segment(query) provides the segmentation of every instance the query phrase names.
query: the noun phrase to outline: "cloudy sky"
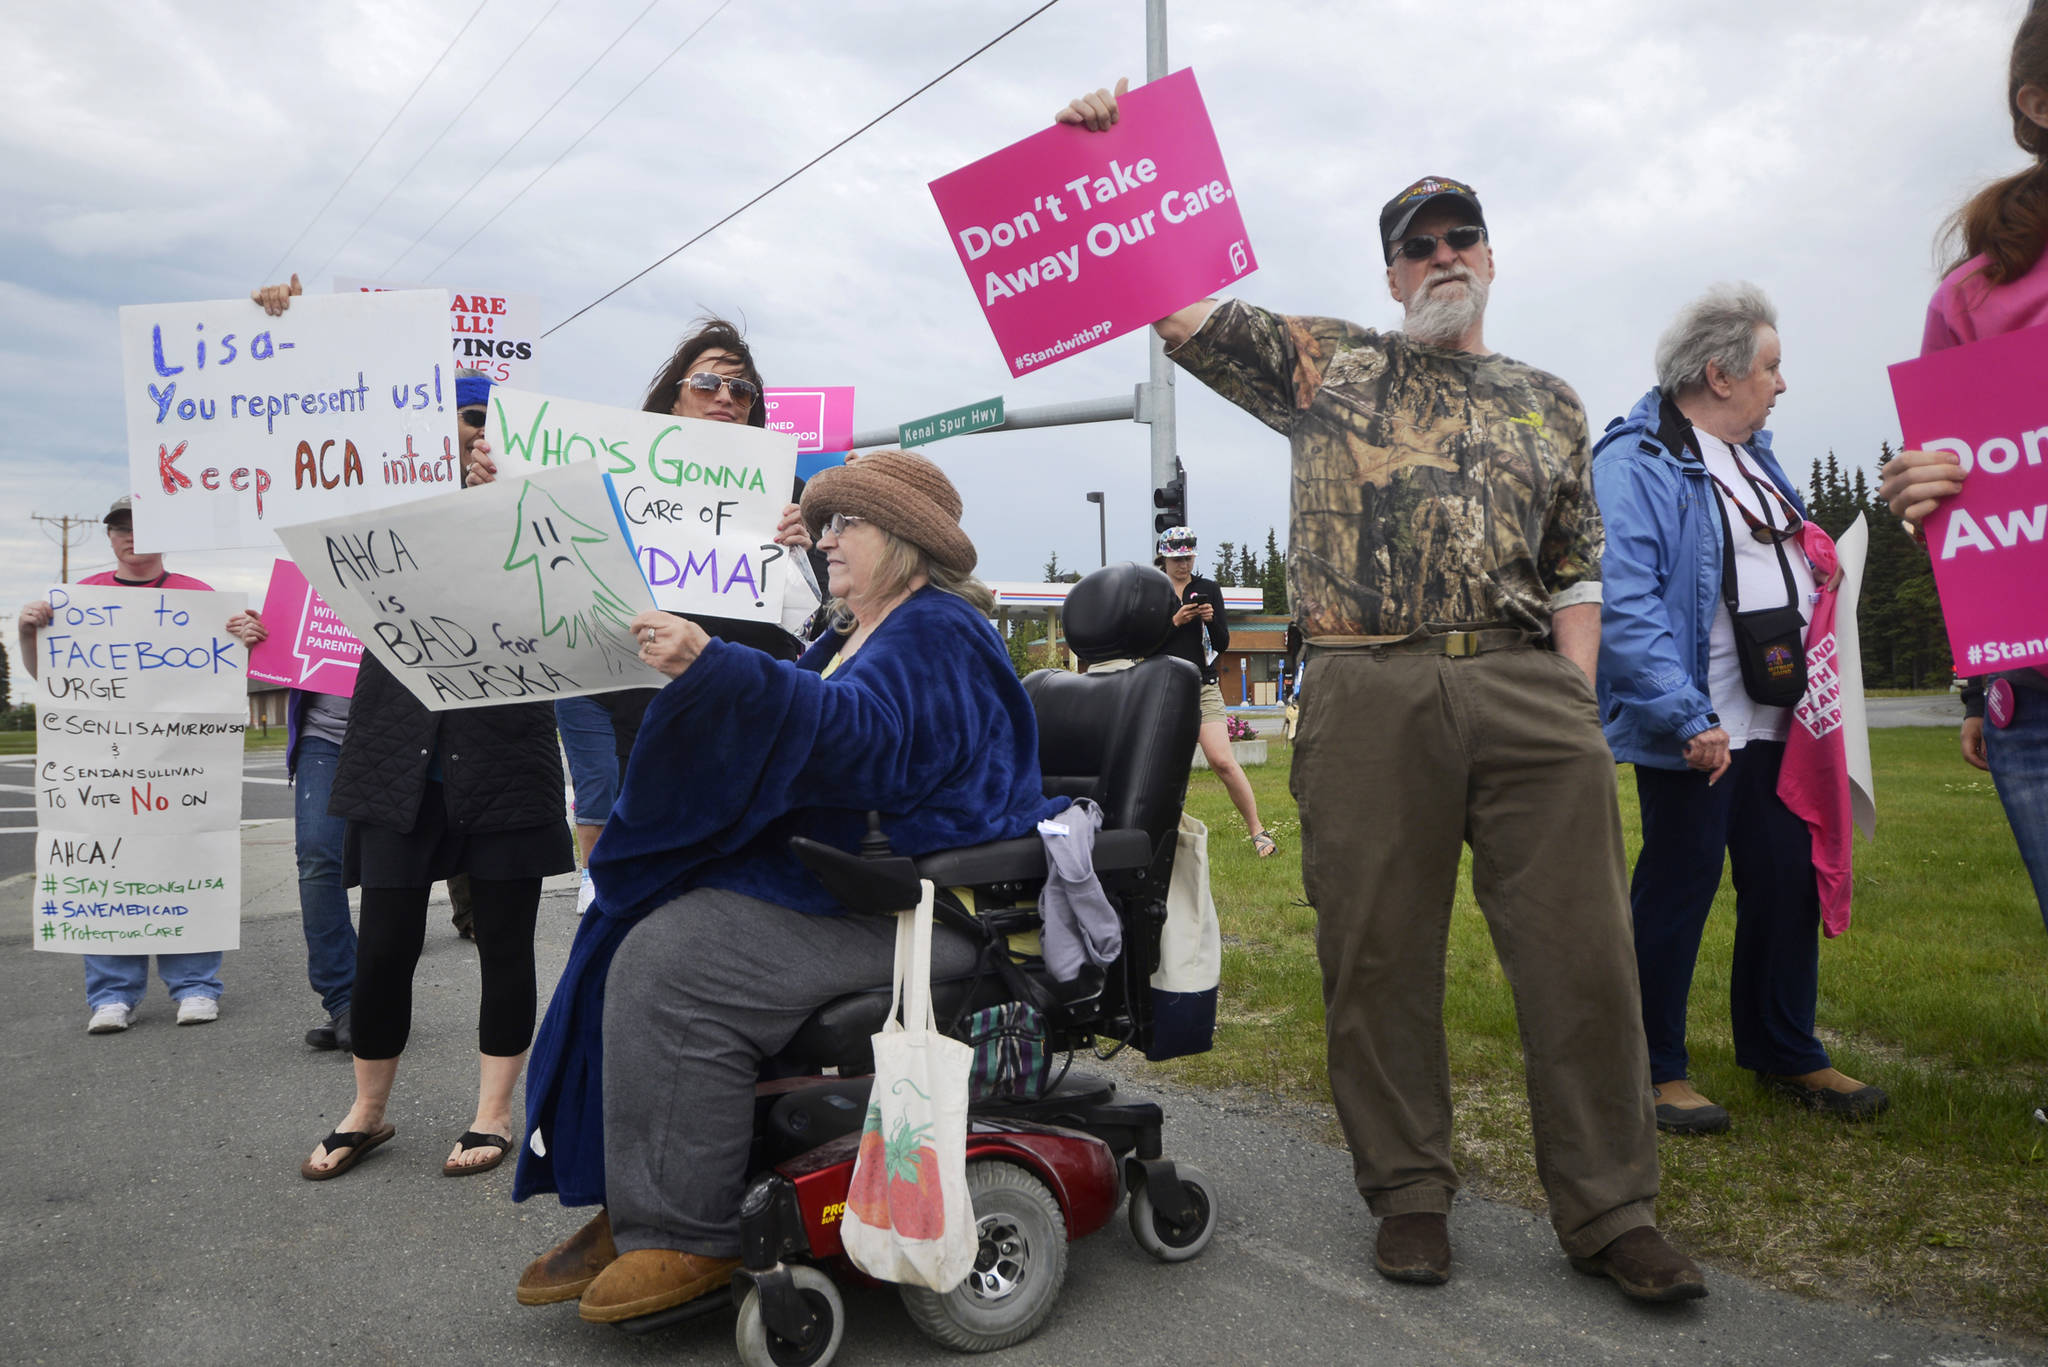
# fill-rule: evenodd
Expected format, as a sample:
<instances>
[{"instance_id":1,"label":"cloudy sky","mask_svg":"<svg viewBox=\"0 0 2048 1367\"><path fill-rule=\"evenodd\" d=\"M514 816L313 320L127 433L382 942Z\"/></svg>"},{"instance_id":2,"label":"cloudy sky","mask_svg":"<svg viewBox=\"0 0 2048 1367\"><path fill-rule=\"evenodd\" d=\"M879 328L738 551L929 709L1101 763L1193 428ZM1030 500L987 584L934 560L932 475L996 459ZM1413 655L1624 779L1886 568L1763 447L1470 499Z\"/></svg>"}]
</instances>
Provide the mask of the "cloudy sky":
<instances>
[{"instance_id":1,"label":"cloudy sky","mask_svg":"<svg viewBox=\"0 0 2048 1367\"><path fill-rule=\"evenodd\" d=\"M9 416L0 507L0 611L9 614L57 577L58 549L30 515L98 514L127 484L116 311L120 305L242 296L279 262L322 293L341 275L537 294L550 323L567 316L746 201L1037 7L1024 0L483 0L482 11L423 89L419 84L476 7L475 0L334 0L315 6L70 0L0 9L0 319L0 398ZM1486 333L1491 346L1570 380L1599 426L1648 388L1653 340L1678 306L1714 280L1750 278L1779 302L1789 385L1773 427L1795 479L1828 450L1865 464L1897 430L1884 367L1916 352L1940 221L1980 182L2020 164L2004 112L2004 60L2024 0L1728 0L1706 7L1642 0L1307 3L1173 0L1170 63L1197 71L1261 266L1238 290L1261 305L1393 326L1373 225L1386 196L1425 172L1467 179L1485 199L1499 267ZM546 342L548 390L628 407L700 310L744 318L771 385L855 384L860 428L875 428L1001 393L1013 408L1126 393L1146 374L1143 341L1132 336L1011 381L926 190L926 182L1041 128L1070 95L1144 70L1143 0L1064 0L862 138ZM961 488L985 577L1035 579L1050 551L1070 566L1094 563L1097 523L1084 491L1106 490L1112 558L1145 554L1151 523L1146 429L1103 425L950 440L929 448ZM1186 380L1177 389L1193 522L1207 546L1285 529L1284 441ZM261 595L268 555L186 553L172 567ZM90 527L72 576L111 566L104 536ZM415 88L388 135L349 173Z\"/></svg>"}]
</instances>

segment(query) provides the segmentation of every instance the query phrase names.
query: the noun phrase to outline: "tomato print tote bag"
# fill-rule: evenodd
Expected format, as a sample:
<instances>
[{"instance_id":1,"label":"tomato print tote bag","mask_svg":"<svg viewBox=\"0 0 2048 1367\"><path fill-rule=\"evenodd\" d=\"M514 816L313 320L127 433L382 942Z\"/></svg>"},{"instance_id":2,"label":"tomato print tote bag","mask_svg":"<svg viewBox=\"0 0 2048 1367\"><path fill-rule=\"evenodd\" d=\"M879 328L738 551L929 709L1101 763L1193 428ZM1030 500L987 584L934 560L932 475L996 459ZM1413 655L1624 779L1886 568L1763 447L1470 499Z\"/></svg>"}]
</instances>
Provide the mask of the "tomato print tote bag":
<instances>
[{"instance_id":1,"label":"tomato print tote bag","mask_svg":"<svg viewBox=\"0 0 2048 1367\"><path fill-rule=\"evenodd\" d=\"M976 1224L966 1186L965 1151L971 1048L938 1032L930 1000L934 887L926 880L918 909L899 913L891 1015L873 1039L875 1080L840 1231L845 1250L857 1268L880 1280L949 1292L972 1270L978 1251Z\"/></svg>"}]
</instances>

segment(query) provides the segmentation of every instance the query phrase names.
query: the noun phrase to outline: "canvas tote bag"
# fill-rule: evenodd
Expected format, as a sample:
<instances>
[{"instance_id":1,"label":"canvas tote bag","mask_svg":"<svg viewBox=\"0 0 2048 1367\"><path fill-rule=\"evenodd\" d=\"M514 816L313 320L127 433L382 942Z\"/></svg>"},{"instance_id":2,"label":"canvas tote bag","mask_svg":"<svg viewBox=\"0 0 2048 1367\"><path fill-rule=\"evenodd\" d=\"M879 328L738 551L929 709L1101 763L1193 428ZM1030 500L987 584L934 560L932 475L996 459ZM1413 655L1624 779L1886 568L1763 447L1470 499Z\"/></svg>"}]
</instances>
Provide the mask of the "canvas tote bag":
<instances>
[{"instance_id":1,"label":"canvas tote bag","mask_svg":"<svg viewBox=\"0 0 2048 1367\"><path fill-rule=\"evenodd\" d=\"M976 1224L966 1186L965 1151L971 1048L938 1032L930 997L934 886L924 879L919 907L899 914L890 1018L873 1038L875 1080L840 1230L845 1251L858 1268L877 1279L948 1293L973 1269L978 1250Z\"/></svg>"}]
</instances>

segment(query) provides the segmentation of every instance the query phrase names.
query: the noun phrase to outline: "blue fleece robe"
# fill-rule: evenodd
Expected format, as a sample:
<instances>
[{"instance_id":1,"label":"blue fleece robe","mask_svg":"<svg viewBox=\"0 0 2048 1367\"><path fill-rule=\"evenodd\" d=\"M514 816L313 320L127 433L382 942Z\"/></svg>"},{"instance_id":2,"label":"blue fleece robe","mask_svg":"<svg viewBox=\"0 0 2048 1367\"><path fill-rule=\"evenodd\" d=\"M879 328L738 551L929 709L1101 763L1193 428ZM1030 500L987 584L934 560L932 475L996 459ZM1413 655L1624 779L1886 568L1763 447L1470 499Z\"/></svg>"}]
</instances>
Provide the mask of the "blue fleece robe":
<instances>
[{"instance_id":1,"label":"blue fleece robe","mask_svg":"<svg viewBox=\"0 0 2048 1367\"><path fill-rule=\"evenodd\" d=\"M986 619L958 597L927 588L907 598L828 680L819 674L844 641L830 633L793 665L717 639L649 705L613 810L589 863L598 899L582 922L534 1045L527 1078L528 1126L546 1145L545 1157L522 1145L513 1198L555 1190L567 1206L604 1201L601 1028L605 983L613 955L632 925L655 908L695 887L728 889L814 915L845 913L787 849L789 837L799 835L856 851L869 809L879 811L895 852L911 856L1025 835L1068 802L1043 796L1035 716L1002 643Z\"/></svg>"}]
</instances>

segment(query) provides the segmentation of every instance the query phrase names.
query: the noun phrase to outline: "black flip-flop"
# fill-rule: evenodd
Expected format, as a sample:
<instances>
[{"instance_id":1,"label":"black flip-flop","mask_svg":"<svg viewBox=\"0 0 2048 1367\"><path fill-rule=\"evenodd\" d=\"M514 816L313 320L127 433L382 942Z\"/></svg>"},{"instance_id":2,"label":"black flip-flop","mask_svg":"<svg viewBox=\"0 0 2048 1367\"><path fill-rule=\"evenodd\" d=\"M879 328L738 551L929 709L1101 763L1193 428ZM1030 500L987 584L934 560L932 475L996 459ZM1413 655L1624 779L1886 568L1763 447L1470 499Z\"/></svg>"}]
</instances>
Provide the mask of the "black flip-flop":
<instances>
[{"instance_id":1,"label":"black flip-flop","mask_svg":"<svg viewBox=\"0 0 2048 1367\"><path fill-rule=\"evenodd\" d=\"M500 1165L512 1146L512 1141L506 1137L471 1130L464 1132L455 1143L462 1151L495 1146L499 1151L496 1156L484 1162L468 1164L458 1163L452 1158L443 1163L442 1175L453 1177L488 1172Z\"/></svg>"},{"instance_id":2,"label":"black flip-flop","mask_svg":"<svg viewBox=\"0 0 2048 1367\"><path fill-rule=\"evenodd\" d=\"M374 1132L331 1132L318 1144L331 1156L341 1149L347 1152L332 1165L325 1168L316 1167L310 1157L301 1164L300 1173L308 1181L321 1181L337 1177L351 1169L366 1153L395 1136L395 1127L387 1123Z\"/></svg>"}]
</instances>

